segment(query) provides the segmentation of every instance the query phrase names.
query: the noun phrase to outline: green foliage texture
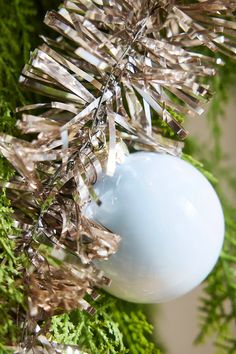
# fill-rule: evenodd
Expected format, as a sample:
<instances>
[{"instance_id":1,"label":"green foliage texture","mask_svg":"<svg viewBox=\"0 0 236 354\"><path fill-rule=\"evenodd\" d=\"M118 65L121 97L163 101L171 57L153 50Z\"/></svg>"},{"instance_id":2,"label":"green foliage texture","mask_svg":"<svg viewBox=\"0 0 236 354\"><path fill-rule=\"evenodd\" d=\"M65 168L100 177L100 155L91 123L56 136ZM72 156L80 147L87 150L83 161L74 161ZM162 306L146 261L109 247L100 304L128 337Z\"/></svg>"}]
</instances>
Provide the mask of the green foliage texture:
<instances>
[{"instance_id":1,"label":"green foliage texture","mask_svg":"<svg viewBox=\"0 0 236 354\"><path fill-rule=\"evenodd\" d=\"M103 293L101 299L94 305L98 308L96 315L92 317L78 310L53 318L50 333L51 339L61 343L76 344L92 353L139 353L156 354L160 353L152 338L152 326L148 323L143 306L123 302ZM60 2L56 0L0 0L0 130L12 134L16 134L14 108L25 103L30 99L29 94L23 94L17 83L20 72L29 55L30 48L34 48L38 42L38 34L46 31L42 24L43 15L46 10L57 6ZM200 332L195 342L202 342L211 335L215 338L216 352L220 354L236 354L236 340L233 334L236 318L236 287L235 283L236 273L236 210L228 204L220 190L217 190L223 203L226 222L226 240L221 257L215 269L205 283L205 291L199 307L200 321ZM26 301L21 279L25 261L24 256L15 254L15 245L10 236L15 232L11 215L11 207L3 190L0 199L0 353L7 353L7 346L13 345L20 340L20 328L18 324L21 315L26 311ZM214 78L212 84L215 95L209 113L209 119L214 145L210 150L200 148L197 143L192 140L187 141L184 158L197 167L212 183L217 188L217 179L226 176L229 183L234 189L235 181L230 169L221 168L221 161L223 157L221 146L221 131L223 111L223 104L226 99L229 86L234 80L233 70L234 64L228 59L226 65L221 68L218 76ZM0 157L0 178L6 180L12 175L13 171L4 159ZM165 131L168 136L171 132Z\"/></svg>"},{"instance_id":2,"label":"green foliage texture","mask_svg":"<svg viewBox=\"0 0 236 354\"><path fill-rule=\"evenodd\" d=\"M35 10L31 0L24 0L8 1L0 0L0 34L1 32L0 44L0 130L9 133L15 133L15 120L14 109L16 105L25 103L25 98L17 84L19 74L25 60L27 59L30 48L30 36L34 28L27 19L35 15ZM14 254L14 242L9 238L13 232L13 224L11 216L11 211L9 203L3 191L0 197L0 260L1 264L0 271L0 352L5 353L4 345L9 344L14 344L19 339L20 333L20 329L17 325L18 312L24 311L25 303L23 288L19 285L21 275L21 270L23 263L23 257L19 257ZM10 167L4 159L0 157L0 175L1 179L8 179L13 172Z\"/></svg>"},{"instance_id":3,"label":"green foliage texture","mask_svg":"<svg viewBox=\"0 0 236 354\"><path fill-rule=\"evenodd\" d=\"M142 306L122 301L110 296L103 294L99 302L93 304L97 309L96 315L92 317L85 313L78 310L62 316L55 316L52 320L52 324L51 328L52 338L58 342L63 343L79 345L83 349L88 350L90 354L102 353L106 354L125 353L140 353L161 354L152 340L152 335L153 327L148 323Z\"/></svg>"}]
</instances>

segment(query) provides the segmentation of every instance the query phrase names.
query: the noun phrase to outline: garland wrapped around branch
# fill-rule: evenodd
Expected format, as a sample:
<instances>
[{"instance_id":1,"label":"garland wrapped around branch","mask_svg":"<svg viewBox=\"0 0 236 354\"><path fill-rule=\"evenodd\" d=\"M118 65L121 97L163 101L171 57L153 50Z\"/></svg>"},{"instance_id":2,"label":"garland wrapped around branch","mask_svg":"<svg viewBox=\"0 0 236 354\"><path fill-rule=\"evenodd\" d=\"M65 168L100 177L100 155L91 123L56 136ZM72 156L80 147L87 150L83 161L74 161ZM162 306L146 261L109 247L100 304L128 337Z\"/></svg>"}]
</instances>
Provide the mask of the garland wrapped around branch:
<instances>
[{"instance_id":1,"label":"garland wrapped around branch","mask_svg":"<svg viewBox=\"0 0 236 354\"><path fill-rule=\"evenodd\" d=\"M94 309L84 297L87 293L95 300L98 296L95 289L110 283L106 275L94 266L93 260L106 259L116 252L121 238L83 216L83 209L91 199L100 202L93 189L93 185L102 171L112 176L117 162L122 161L131 149L165 152L175 155L180 155L187 132L181 124L182 116L203 114L202 104L212 96L205 79L216 74L218 65L223 65L222 59L201 54L197 50L199 46L205 46L211 51L235 57L236 29L234 13L236 6L234 1L212 0L184 5L182 1L126 0L66 0L58 12L52 11L47 13L45 23L61 35L54 40L41 35L44 44L34 51L20 78L20 83L25 87L53 99L53 102L38 103L18 108L17 112L22 113L22 118L17 124L23 134L30 134L30 142L4 134L0 134L0 150L18 172L10 181L1 183L11 201L16 227L22 231L13 237L17 243L17 252L25 251L29 264L25 271L25 284L28 295L29 315L26 319L22 348L30 349L37 345L35 341L36 337L45 348L51 345L40 332L46 332L47 324L40 329L39 324L55 315L78 308L94 313ZM164 139L161 129L153 126L156 120L162 120L175 134L176 140Z\"/></svg>"}]
</instances>

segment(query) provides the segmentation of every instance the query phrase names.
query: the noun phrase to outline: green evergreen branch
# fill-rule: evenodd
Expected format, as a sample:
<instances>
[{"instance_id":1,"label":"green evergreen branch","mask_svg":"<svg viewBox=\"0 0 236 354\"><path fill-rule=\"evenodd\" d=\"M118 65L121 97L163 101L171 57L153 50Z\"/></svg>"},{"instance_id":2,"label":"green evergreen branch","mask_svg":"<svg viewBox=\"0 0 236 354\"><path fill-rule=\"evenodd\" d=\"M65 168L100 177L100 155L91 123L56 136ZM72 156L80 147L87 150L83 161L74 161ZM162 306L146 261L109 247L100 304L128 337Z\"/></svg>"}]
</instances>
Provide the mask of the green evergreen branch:
<instances>
[{"instance_id":1,"label":"green evergreen branch","mask_svg":"<svg viewBox=\"0 0 236 354\"><path fill-rule=\"evenodd\" d=\"M236 210L224 202L224 207L226 226L226 232L224 248L217 266L208 278L204 290L205 294L201 301L201 307L199 308L201 315L201 330L195 342L204 342L209 335L214 336L217 348L220 348L220 354L236 353L236 345L234 331L236 316L236 285L235 287L236 273L235 267L236 261Z\"/></svg>"},{"instance_id":2,"label":"green evergreen branch","mask_svg":"<svg viewBox=\"0 0 236 354\"><path fill-rule=\"evenodd\" d=\"M230 169L221 168L218 160L218 165L215 164L220 155L216 155L214 159L211 159L212 153L218 154L218 147L210 152L206 149L202 150L198 147L196 141L193 145L188 142L187 149L188 153L192 153L196 156L204 156L203 163L200 163L187 154L184 154L183 157L197 167L209 180L216 188L221 200L223 207L225 219L225 225L226 229L224 247L217 265L209 276L205 283L204 294L200 300L199 312L200 320L200 332L196 339L195 343L203 343L211 336L214 340L217 354L236 354L235 328L236 314L236 270L235 266L236 262L236 208L229 205L218 185L216 180L209 171L213 170L217 172L218 178L231 182L234 178ZM235 190L236 184L233 185Z\"/></svg>"},{"instance_id":3,"label":"green evergreen branch","mask_svg":"<svg viewBox=\"0 0 236 354\"><path fill-rule=\"evenodd\" d=\"M30 33L32 32L35 13L34 5L31 0L13 0L8 2L0 0L0 12L1 16L0 25L0 51L1 55L0 60L0 130L11 134L15 132L15 116L14 111L17 105L25 104L25 99L18 85L18 78L25 61L29 54L30 42ZM1 265L0 270L0 353L6 353L8 352L4 345L13 345L19 341L21 329L18 323L20 323L22 314L26 311L24 290L22 284L22 269L24 265L24 259L23 255L17 256L14 251L15 247L15 243L8 238L17 231L13 228L12 210L3 190L0 196L0 261ZM13 172L6 160L0 157L0 178L5 180L9 179Z\"/></svg>"},{"instance_id":4,"label":"green evergreen branch","mask_svg":"<svg viewBox=\"0 0 236 354\"><path fill-rule=\"evenodd\" d=\"M64 343L78 345L84 350L93 354L102 353L106 354L111 353L152 354L161 354L152 339L153 328L148 322L143 310L142 306L129 303L116 299L109 295L104 293L99 301L92 304L97 308L97 312L93 317L78 310L71 313L53 317L52 320L51 331L52 339L60 343Z\"/></svg>"},{"instance_id":5,"label":"green evergreen branch","mask_svg":"<svg viewBox=\"0 0 236 354\"><path fill-rule=\"evenodd\" d=\"M222 145L221 143L222 129L224 118L224 107L228 100L228 94L230 86L232 85L236 78L235 71L235 61L231 59L227 58L223 58L225 65L218 69L218 74L212 78L211 84L213 93L214 93L207 116L207 121L209 125L211 133L213 143L214 143L212 152L211 153L211 157L216 165L223 158Z\"/></svg>"},{"instance_id":6,"label":"green evergreen branch","mask_svg":"<svg viewBox=\"0 0 236 354\"><path fill-rule=\"evenodd\" d=\"M68 314L56 316L52 319L51 338L59 342L79 345L87 349L92 353L145 353L159 353L151 338L152 328L147 321L143 310L140 306L126 303L105 294L97 304L97 313L93 318L78 310ZM34 46L35 38L41 31L45 33L45 27L42 31L42 13L60 2L56 0L49 2L45 0L38 1L24 0L12 0L8 2L0 0L0 12L1 16L0 27L0 88L0 130L11 134L15 132L15 124L16 118L14 112L16 106L21 105L27 102L27 98L22 92L17 83L20 72L29 55L29 49ZM226 223L226 241L219 263L213 272L206 281L205 294L202 300L200 311L202 327L197 341L202 342L210 335L216 336L216 344L220 354L236 354L236 341L232 332L232 327L236 320L235 271L236 257L236 211L224 201L224 208ZM15 255L15 245L13 241L9 240L8 236L15 232L11 216L12 212L4 191L0 197L0 304L0 353L9 353L4 345L13 345L19 340L20 330L19 324L22 311L26 311L24 290L22 286L21 273L25 261L24 257ZM235 79L234 72L234 63L227 59L226 65L220 69L219 75L213 79L213 89L215 93L209 113L209 120L214 141L214 148L210 159L206 160L207 170L189 155L195 151L188 141L188 152L183 157L197 167L215 186L217 181L208 170L215 170L217 162L222 159L221 140L221 130L223 111L222 105L227 96L227 91L231 82ZM0 178L6 180L12 175L13 171L6 161L0 157ZM235 180L230 174L228 179L235 188ZM167 127L161 126L167 136L171 134ZM223 171L217 168L217 177L221 175ZM36 19L36 9L41 16ZM182 116L175 119L183 120Z\"/></svg>"}]
</instances>

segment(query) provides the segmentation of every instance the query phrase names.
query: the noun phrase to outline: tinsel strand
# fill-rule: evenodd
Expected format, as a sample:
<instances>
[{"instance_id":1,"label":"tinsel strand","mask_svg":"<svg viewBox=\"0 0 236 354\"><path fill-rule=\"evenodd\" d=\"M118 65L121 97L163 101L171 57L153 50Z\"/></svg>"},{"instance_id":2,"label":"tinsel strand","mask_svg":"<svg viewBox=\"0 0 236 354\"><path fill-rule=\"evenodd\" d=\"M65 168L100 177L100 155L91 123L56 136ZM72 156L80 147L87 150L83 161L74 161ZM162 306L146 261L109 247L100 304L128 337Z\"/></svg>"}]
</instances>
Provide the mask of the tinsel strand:
<instances>
[{"instance_id":1,"label":"tinsel strand","mask_svg":"<svg viewBox=\"0 0 236 354\"><path fill-rule=\"evenodd\" d=\"M236 29L234 13L236 9L235 1L210 0L185 4L181 1L121 0L65 0L59 11L48 12L44 22L61 35L53 40L42 35L44 44L33 52L30 60L23 70L20 81L23 86L53 99L50 103L39 103L18 108L18 113L23 113L18 125L23 134L34 134L31 142L3 134L0 135L0 151L11 163L17 171L16 176L8 182L1 182L2 188L7 188L14 212L17 227L22 230L21 236L15 236L18 252L24 251L31 263L25 274L25 283L28 295L29 314L26 320L26 330L22 343L23 353L33 348L38 352L61 352L59 347L47 340L38 324L42 321L46 323L53 315L77 308L93 313L93 309L84 298L86 294L98 298L94 289L110 283L108 278L94 266L93 260L106 259L117 251L120 238L87 218L84 211L91 199L100 202L93 189L93 185L103 172L112 176L117 163L121 163L130 150L148 150L180 155L187 132L178 119L179 115L191 116L203 114L202 104L212 96L205 79L216 74L218 65L224 65L221 57L216 58L198 53L197 46L204 46L211 50L235 57ZM152 121L155 117L164 122L175 132L176 141L162 137L161 131L153 126Z\"/></svg>"}]
</instances>

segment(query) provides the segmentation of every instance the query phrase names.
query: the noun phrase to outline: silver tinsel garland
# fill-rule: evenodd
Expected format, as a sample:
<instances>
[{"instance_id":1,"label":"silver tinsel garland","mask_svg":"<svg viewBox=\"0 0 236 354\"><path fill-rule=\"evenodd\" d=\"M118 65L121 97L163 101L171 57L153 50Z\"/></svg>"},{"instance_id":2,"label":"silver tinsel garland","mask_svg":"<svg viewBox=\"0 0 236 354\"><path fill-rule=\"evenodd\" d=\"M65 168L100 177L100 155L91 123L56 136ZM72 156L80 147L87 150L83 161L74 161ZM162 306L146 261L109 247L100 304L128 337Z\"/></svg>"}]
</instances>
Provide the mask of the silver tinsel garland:
<instances>
[{"instance_id":1,"label":"silver tinsel garland","mask_svg":"<svg viewBox=\"0 0 236 354\"><path fill-rule=\"evenodd\" d=\"M26 329L22 346L24 353L32 347L39 352L63 352L67 350L47 341L38 327L38 321L47 321L51 316L79 307L93 314L93 309L84 298L87 293L94 298L98 296L94 289L110 282L105 275L94 266L93 259L106 259L116 252L121 238L89 220L81 212L91 199L100 202L93 190L93 185L103 170L109 175L113 174L117 163L121 162L130 149L158 151L180 156L184 138L188 135L178 119L180 115L190 116L203 114L202 104L212 96L205 79L216 74L218 65L223 65L222 56L207 56L199 53L198 48L203 46L212 51L235 57L236 43L235 1L224 1L216 0L189 2L169 0L65 0L58 12L52 11L47 13L45 23L61 35L54 40L41 35L44 44L32 53L30 61L24 68L20 81L23 86L51 98L53 102L38 103L19 108L17 112L24 112L18 126L24 134L31 134L31 141L19 139L5 134L0 134L0 151L11 163L17 172L14 178L8 182L2 182L1 186L7 188L11 200L17 227L22 230L21 236L15 236L18 250L26 253L31 265L25 272L25 282L28 292L29 314L26 320ZM175 133L177 140L170 140L163 137L160 130L152 126L153 117L163 120Z\"/></svg>"}]
</instances>

